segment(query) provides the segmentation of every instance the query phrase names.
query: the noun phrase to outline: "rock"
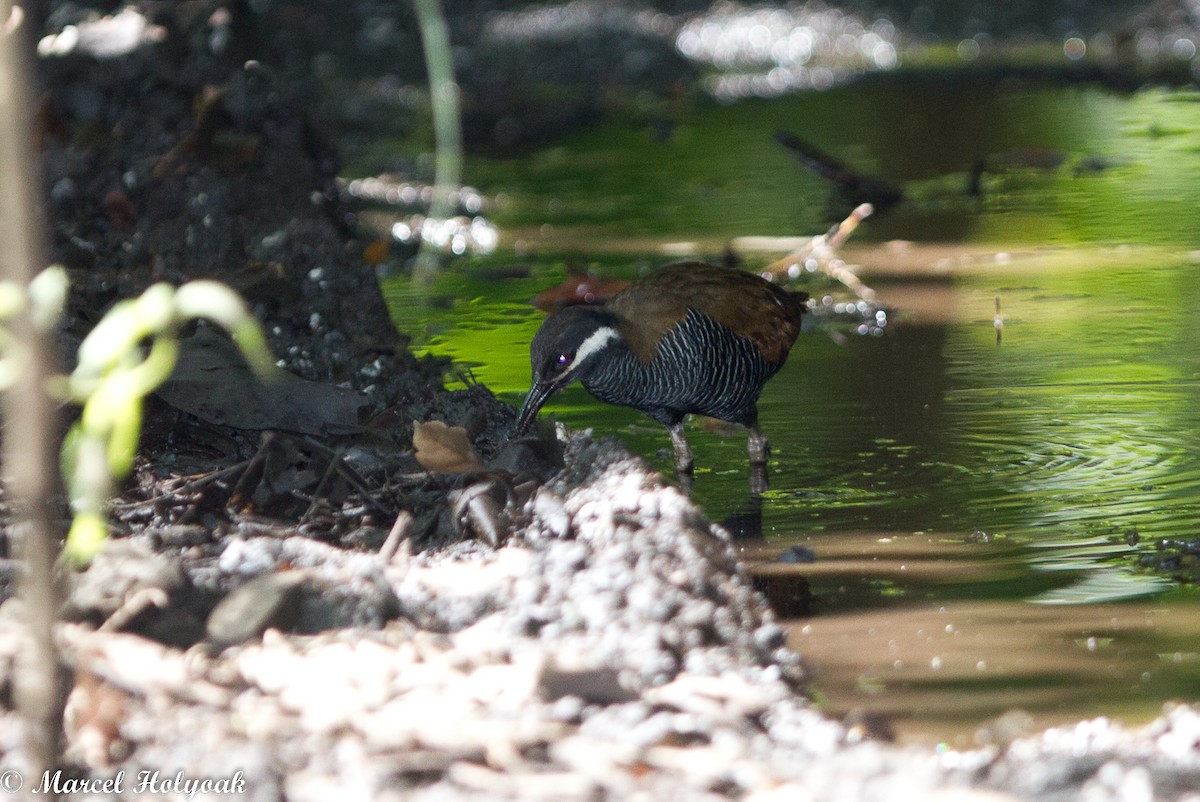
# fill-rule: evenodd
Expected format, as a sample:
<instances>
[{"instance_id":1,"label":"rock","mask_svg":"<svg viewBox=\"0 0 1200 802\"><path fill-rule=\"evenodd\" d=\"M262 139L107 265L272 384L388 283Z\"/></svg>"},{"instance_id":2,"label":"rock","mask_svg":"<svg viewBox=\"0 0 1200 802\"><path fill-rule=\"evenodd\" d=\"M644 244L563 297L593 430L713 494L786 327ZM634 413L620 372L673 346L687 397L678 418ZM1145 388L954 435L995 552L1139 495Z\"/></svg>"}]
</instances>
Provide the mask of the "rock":
<instances>
[{"instance_id":1,"label":"rock","mask_svg":"<svg viewBox=\"0 0 1200 802\"><path fill-rule=\"evenodd\" d=\"M269 627L288 629L299 619L299 604L305 579L301 572L290 571L263 575L248 582L230 593L219 602L207 619L206 628L207 640L219 649L257 638Z\"/></svg>"}]
</instances>

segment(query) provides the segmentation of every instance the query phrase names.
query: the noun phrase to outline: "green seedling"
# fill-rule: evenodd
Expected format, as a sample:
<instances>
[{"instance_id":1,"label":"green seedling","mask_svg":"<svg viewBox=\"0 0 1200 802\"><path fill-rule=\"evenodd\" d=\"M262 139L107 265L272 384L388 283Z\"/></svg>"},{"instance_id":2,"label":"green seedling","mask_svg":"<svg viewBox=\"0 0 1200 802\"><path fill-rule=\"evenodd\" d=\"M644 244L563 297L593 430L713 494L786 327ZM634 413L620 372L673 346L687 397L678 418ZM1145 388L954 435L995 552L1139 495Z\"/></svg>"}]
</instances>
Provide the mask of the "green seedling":
<instances>
[{"instance_id":1,"label":"green seedling","mask_svg":"<svg viewBox=\"0 0 1200 802\"><path fill-rule=\"evenodd\" d=\"M258 376L267 378L277 370L260 328L242 299L228 287L213 281L198 280L176 288L162 282L149 287L137 298L116 303L81 343L76 367L69 377L56 377L47 391L54 397L82 405L82 412L65 437L61 452L62 472L74 516L62 556L75 565L88 564L108 536L106 509L116 483L130 475L141 430L144 399L170 377L179 356L179 332L186 323L203 317L227 329ZM49 329L61 315L67 290L66 272L54 266L36 277L27 294L8 282L0 285L0 388L10 385L22 370L26 356L3 322L28 307L36 325Z\"/></svg>"}]
</instances>

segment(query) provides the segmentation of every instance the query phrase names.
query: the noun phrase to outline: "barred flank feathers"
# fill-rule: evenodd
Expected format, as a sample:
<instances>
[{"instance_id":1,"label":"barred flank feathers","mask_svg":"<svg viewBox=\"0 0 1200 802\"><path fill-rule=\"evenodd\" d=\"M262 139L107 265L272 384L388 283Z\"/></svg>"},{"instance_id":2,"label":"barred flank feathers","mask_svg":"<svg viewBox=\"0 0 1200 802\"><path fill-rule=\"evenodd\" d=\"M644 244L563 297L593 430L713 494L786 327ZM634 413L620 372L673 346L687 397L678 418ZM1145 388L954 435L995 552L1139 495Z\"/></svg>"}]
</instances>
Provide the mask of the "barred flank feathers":
<instances>
[{"instance_id":1,"label":"barred flank feathers","mask_svg":"<svg viewBox=\"0 0 1200 802\"><path fill-rule=\"evenodd\" d=\"M659 342L656 357L650 364L644 364L628 349L622 348L604 370L584 379L585 388L602 401L635 408L667 425L675 424L688 412L741 423L753 423L756 403L764 383L782 367L782 362L768 363L750 339L737 336L729 328L690 308L684 319L668 331Z\"/></svg>"}]
</instances>

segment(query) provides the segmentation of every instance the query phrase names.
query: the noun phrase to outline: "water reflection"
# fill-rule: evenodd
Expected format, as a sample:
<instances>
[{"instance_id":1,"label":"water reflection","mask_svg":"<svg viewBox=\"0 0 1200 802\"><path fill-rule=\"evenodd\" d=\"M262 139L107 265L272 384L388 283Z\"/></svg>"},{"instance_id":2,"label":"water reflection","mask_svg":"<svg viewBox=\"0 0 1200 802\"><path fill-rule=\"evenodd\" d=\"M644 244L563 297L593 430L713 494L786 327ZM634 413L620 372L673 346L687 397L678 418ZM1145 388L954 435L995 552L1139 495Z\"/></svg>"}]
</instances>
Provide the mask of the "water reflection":
<instances>
[{"instance_id":1,"label":"water reflection","mask_svg":"<svg viewBox=\"0 0 1200 802\"><path fill-rule=\"evenodd\" d=\"M817 667L815 686L828 711L841 716L859 710L885 717L902 740L969 747L993 737L997 719L1018 709L1029 715L1025 727L1046 726L1094 715L1118 716L1133 724L1154 716L1165 699L1188 698L1189 684L1200 678L1200 658L1195 649L1200 626L1186 601L1165 599L1131 604L1078 604L1055 606L1022 603L1012 590L1027 593L1062 579L1044 573L1031 584L1022 545L969 543L946 536L917 535L883 538L877 535L841 533L838 537L809 539L818 558L811 564L760 563L755 570L778 595L791 579L793 597L807 599L793 628L791 644ZM747 547L747 560L769 557L778 546L768 549ZM1155 580L1124 574L1127 584L1147 583L1153 593Z\"/></svg>"}]
</instances>

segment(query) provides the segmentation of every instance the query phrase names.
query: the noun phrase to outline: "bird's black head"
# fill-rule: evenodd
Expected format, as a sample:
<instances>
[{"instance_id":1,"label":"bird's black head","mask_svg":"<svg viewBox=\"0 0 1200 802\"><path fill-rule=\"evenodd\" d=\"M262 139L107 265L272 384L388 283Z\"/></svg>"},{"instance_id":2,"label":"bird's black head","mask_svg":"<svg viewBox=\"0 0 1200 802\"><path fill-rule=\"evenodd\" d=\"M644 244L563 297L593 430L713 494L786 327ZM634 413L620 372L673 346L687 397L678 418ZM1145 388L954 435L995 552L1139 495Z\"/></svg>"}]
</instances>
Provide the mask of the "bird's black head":
<instances>
[{"instance_id":1,"label":"bird's black head","mask_svg":"<svg viewBox=\"0 0 1200 802\"><path fill-rule=\"evenodd\" d=\"M518 416L517 434L525 432L548 397L576 380L583 378L602 361L604 352L621 338L617 329L618 317L600 307L586 306L574 306L552 315L545 320L531 343L532 386Z\"/></svg>"}]
</instances>

